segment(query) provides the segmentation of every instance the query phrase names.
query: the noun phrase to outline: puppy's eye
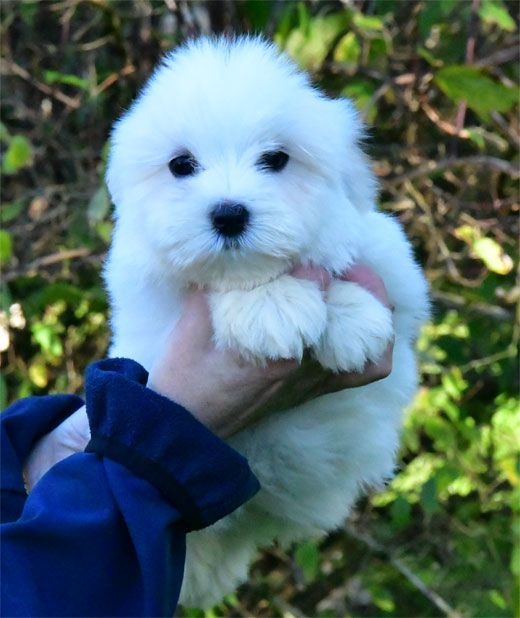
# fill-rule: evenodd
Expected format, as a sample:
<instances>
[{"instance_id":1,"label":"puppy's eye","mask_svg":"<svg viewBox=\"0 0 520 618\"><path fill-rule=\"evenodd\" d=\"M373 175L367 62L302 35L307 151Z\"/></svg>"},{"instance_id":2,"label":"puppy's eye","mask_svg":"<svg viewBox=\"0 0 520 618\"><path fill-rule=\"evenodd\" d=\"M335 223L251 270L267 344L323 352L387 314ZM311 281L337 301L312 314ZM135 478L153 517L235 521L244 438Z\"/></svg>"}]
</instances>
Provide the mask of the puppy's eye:
<instances>
[{"instance_id":1,"label":"puppy's eye","mask_svg":"<svg viewBox=\"0 0 520 618\"><path fill-rule=\"evenodd\" d=\"M272 152L268 152L262 155L258 161L257 165L263 169L268 171L279 172L286 166L289 159L289 155L282 151L274 151Z\"/></svg>"},{"instance_id":2,"label":"puppy's eye","mask_svg":"<svg viewBox=\"0 0 520 618\"><path fill-rule=\"evenodd\" d=\"M198 166L197 162L194 157L190 154L183 154L171 160L168 165L171 172L174 176L179 177L183 177L193 175L198 170Z\"/></svg>"}]
</instances>

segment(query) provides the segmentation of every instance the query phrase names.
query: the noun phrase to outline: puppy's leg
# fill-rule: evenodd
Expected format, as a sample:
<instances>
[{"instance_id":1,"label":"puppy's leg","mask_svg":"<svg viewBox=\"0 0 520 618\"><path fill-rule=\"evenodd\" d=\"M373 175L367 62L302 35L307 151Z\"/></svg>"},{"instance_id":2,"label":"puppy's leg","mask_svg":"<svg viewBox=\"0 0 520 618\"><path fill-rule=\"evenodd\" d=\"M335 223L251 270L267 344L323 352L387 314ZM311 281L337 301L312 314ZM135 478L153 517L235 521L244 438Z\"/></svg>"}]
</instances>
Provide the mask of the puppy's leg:
<instances>
[{"instance_id":1,"label":"puppy's leg","mask_svg":"<svg viewBox=\"0 0 520 618\"><path fill-rule=\"evenodd\" d=\"M321 365L334 371L362 371L366 361L377 361L385 350L393 335L392 316L391 311L382 304L371 294L353 282L334 281L329 288L327 302L327 327L319 343L314 349L314 355Z\"/></svg>"},{"instance_id":2,"label":"puppy's leg","mask_svg":"<svg viewBox=\"0 0 520 618\"><path fill-rule=\"evenodd\" d=\"M210 301L214 330L214 339L217 346L235 349L247 359L261 361L272 359L292 358L301 359L304 349L317 344L325 328L327 319L327 308L321 291L314 282L283 275L277 279L248 291L238 290L210 293Z\"/></svg>"}]
</instances>

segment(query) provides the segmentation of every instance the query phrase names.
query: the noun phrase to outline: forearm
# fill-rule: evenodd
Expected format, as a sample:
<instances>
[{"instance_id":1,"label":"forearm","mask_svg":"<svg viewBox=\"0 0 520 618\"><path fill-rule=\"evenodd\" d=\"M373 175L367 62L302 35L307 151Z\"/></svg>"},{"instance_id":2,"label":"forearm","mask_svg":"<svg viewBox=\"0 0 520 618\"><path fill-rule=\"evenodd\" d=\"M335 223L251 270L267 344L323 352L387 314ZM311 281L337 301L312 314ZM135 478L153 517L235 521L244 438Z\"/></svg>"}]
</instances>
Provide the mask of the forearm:
<instances>
[{"instance_id":1,"label":"forearm","mask_svg":"<svg viewBox=\"0 0 520 618\"><path fill-rule=\"evenodd\" d=\"M146 372L133 361L116 360L98 363L89 372L87 379L87 409L92 431L92 439L86 452L74 455L53 466L32 490L18 519L2 526L3 612L7 615L111 615L171 616L176 605L182 580L186 532L212 523L235 509L258 490L258 484L243 458L213 435L183 408L145 388ZM31 419L18 416L18 426L11 418L9 434L18 436Z\"/></svg>"}]
</instances>

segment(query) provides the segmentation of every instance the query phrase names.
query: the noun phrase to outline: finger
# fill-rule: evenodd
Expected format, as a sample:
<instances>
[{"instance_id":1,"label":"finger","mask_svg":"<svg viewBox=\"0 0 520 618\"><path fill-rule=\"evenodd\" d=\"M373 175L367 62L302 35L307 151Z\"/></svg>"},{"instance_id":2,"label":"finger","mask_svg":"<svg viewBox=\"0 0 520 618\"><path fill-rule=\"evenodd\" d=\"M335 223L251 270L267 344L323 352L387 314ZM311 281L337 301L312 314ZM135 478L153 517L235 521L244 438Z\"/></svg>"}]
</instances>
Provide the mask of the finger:
<instances>
[{"instance_id":1,"label":"finger","mask_svg":"<svg viewBox=\"0 0 520 618\"><path fill-rule=\"evenodd\" d=\"M322 291L326 291L330 284L331 278L327 270L321 267L313 265L305 265L299 264L291 270L290 274L296 278L305 279L316 282Z\"/></svg>"},{"instance_id":2,"label":"finger","mask_svg":"<svg viewBox=\"0 0 520 618\"><path fill-rule=\"evenodd\" d=\"M392 368L394 341L392 340L389 344L382 357L376 363L372 362L368 362L361 373L357 372L345 372L331 375L324 385L328 392L335 392L349 388L353 388L367 385L386 378L390 375Z\"/></svg>"},{"instance_id":3,"label":"finger","mask_svg":"<svg viewBox=\"0 0 520 618\"><path fill-rule=\"evenodd\" d=\"M351 268L340 275L340 280L356 283L374 295L381 303L390 308L393 309L389 299L383 279L369 267L363 264L354 264Z\"/></svg>"}]
</instances>

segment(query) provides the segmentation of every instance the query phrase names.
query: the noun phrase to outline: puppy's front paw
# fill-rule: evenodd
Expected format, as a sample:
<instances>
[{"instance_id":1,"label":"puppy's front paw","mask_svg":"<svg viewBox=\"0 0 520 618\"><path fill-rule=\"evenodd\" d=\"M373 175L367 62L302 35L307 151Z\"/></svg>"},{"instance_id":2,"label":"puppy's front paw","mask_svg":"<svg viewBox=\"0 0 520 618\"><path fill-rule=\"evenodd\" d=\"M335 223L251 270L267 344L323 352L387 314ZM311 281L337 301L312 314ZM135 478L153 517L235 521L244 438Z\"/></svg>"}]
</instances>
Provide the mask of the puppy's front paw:
<instances>
[{"instance_id":1,"label":"puppy's front paw","mask_svg":"<svg viewBox=\"0 0 520 618\"><path fill-rule=\"evenodd\" d=\"M270 359L292 358L301 359L304 349L317 344L325 328L327 320L327 309L320 288L313 282L284 275L275 280L248 291L238 290L211 293L210 298L214 330L214 338L216 346L235 349L248 359L259 361Z\"/></svg>"},{"instance_id":2,"label":"puppy's front paw","mask_svg":"<svg viewBox=\"0 0 520 618\"><path fill-rule=\"evenodd\" d=\"M392 316L391 311L377 300L373 295L355 283L334 280L329 289L327 303L328 316L326 329L318 345L314 350L314 355L321 365L334 371L362 371L367 361L377 361L386 349L393 335Z\"/></svg>"}]
</instances>

